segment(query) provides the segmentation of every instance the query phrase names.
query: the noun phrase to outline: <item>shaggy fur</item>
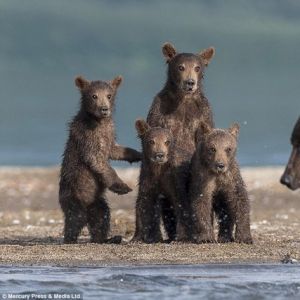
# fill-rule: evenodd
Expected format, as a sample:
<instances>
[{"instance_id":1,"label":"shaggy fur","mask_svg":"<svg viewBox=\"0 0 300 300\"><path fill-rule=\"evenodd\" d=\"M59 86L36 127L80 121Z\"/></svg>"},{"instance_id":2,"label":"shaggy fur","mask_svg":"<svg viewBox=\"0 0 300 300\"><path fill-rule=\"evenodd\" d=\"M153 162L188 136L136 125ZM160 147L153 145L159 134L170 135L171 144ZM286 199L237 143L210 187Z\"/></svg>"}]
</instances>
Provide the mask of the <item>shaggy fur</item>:
<instances>
[{"instance_id":1,"label":"shaggy fur","mask_svg":"<svg viewBox=\"0 0 300 300\"><path fill-rule=\"evenodd\" d=\"M289 189L294 190L300 188L300 118L299 118L294 127L291 137L292 151L287 165L285 171L280 180L282 184L286 185Z\"/></svg>"},{"instance_id":2,"label":"shaggy fur","mask_svg":"<svg viewBox=\"0 0 300 300\"><path fill-rule=\"evenodd\" d=\"M217 217L219 226L218 241L222 243L227 242L252 243L252 239L250 231L249 202L247 192L237 163L235 157L237 145L237 138L239 130L239 126L235 124L227 130L217 129L213 129L205 124L201 124L202 137L195 153L192 159L191 186L189 191L193 217L193 238L196 243L214 242L213 222L214 212ZM235 238L233 238L233 233L235 225Z\"/></svg>"},{"instance_id":3,"label":"shaggy fur","mask_svg":"<svg viewBox=\"0 0 300 300\"><path fill-rule=\"evenodd\" d=\"M211 60L215 52L214 48L208 48L197 54L185 53L177 53L175 49L171 44L168 43L163 46L162 50L168 64L167 79L165 86L154 99L147 117L147 121L152 128L157 126L170 129L174 137L174 141L175 145L192 153L193 153L196 147L199 124L204 121L213 128L213 121L211 109L207 99L204 95L202 87L202 81L204 74L204 70Z\"/></svg>"},{"instance_id":4,"label":"shaggy fur","mask_svg":"<svg viewBox=\"0 0 300 300\"><path fill-rule=\"evenodd\" d=\"M196 148L199 132L198 130L200 122L205 122L213 127L213 121L212 112L208 101L204 95L202 87L202 80L204 76L204 71L216 52L212 47L195 54L187 53L178 53L172 44L167 43L162 47L162 51L168 65L167 78L165 85L161 91L155 97L147 117L148 124L152 127L157 127L168 128L171 132L174 138L175 147L182 149L188 152L192 155ZM166 231L170 228L174 228L176 225L171 217L167 217L170 210L166 201L165 211L166 215L163 211ZM142 165L142 173L147 174ZM169 236L173 233L169 232Z\"/></svg>"},{"instance_id":5,"label":"shaggy fur","mask_svg":"<svg viewBox=\"0 0 300 300\"><path fill-rule=\"evenodd\" d=\"M116 92L122 80L119 76L110 82L96 81L89 81L81 77L76 77L75 82L81 93L81 106L79 111L70 124L69 137L65 148L61 170L59 190L59 201L65 217L64 240L65 243L75 243L83 227L87 224L91 237L91 242L102 243L107 241L110 223L110 212L104 194L106 187L118 194L126 194L132 190L118 177L115 171L109 164L109 159L118 160L125 160L131 162L139 161L141 158L141 153L129 148L123 147L115 143L115 134L112 114Z\"/></svg>"},{"instance_id":6,"label":"shaggy fur","mask_svg":"<svg viewBox=\"0 0 300 300\"><path fill-rule=\"evenodd\" d=\"M190 215L186 206L187 190L187 182L189 171L189 166L191 157L189 153L180 149L174 147L172 135L170 130L158 127L151 128L144 120L137 120L136 125L137 131L142 143L143 154L142 161L142 165L139 182L139 190L136 205L136 229L133 241L140 241L148 243L153 243L162 241L160 226L161 214L170 241L175 240L187 240L190 233L189 221L190 223Z\"/></svg>"}]
</instances>

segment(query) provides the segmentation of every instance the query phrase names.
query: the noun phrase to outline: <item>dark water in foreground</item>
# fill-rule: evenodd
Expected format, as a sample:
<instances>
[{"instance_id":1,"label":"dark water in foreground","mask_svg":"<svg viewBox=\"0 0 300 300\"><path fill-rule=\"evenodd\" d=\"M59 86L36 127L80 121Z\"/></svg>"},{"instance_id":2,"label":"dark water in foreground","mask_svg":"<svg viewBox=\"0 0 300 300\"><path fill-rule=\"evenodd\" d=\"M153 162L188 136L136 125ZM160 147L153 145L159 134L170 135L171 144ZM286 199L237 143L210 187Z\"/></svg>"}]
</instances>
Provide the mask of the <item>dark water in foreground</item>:
<instances>
[{"instance_id":1,"label":"dark water in foreground","mask_svg":"<svg viewBox=\"0 0 300 300\"><path fill-rule=\"evenodd\" d=\"M155 266L121 267L85 268L24 267L0 267L0 298L5 293L56 293L60 292L83 293L83 299L171 299L175 298L186 299L300 299L300 265L185 265L181 266Z\"/></svg>"}]
</instances>

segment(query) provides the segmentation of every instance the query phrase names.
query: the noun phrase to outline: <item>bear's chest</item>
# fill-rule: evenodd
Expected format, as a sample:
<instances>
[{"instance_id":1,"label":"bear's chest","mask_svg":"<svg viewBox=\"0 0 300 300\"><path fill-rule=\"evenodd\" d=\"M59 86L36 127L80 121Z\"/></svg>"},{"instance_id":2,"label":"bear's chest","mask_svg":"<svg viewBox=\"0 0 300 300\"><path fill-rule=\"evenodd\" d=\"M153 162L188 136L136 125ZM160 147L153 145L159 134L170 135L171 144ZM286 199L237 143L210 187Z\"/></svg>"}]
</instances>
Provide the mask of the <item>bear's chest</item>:
<instances>
[{"instance_id":1,"label":"bear's chest","mask_svg":"<svg viewBox=\"0 0 300 300\"><path fill-rule=\"evenodd\" d=\"M199 127L201 119L194 115L188 114L180 111L171 115L166 116L164 120L164 127L169 128L173 135L176 146L185 149L189 151L195 151L195 141L196 133Z\"/></svg>"},{"instance_id":2,"label":"bear's chest","mask_svg":"<svg viewBox=\"0 0 300 300\"><path fill-rule=\"evenodd\" d=\"M232 177L230 173L227 173L217 176L215 181L216 191L218 193L222 193L227 191L231 189L235 184Z\"/></svg>"},{"instance_id":3,"label":"bear's chest","mask_svg":"<svg viewBox=\"0 0 300 300\"><path fill-rule=\"evenodd\" d=\"M114 130L111 128L99 128L92 134L91 138L94 140L90 142L94 144L96 149L103 154L103 155L108 157L111 151L111 149L115 139Z\"/></svg>"}]
</instances>

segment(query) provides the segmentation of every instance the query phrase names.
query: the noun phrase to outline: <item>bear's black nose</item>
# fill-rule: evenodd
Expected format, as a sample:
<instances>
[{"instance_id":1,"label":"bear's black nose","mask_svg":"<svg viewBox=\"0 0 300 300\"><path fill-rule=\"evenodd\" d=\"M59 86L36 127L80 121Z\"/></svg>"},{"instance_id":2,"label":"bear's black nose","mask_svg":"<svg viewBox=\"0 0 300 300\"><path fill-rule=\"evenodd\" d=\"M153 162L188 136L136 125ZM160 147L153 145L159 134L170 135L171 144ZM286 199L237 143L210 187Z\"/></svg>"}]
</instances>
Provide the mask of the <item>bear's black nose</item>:
<instances>
[{"instance_id":1,"label":"bear's black nose","mask_svg":"<svg viewBox=\"0 0 300 300\"><path fill-rule=\"evenodd\" d=\"M188 79L186 82L187 85L192 87L193 85L194 87L195 81L192 79Z\"/></svg>"},{"instance_id":2,"label":"bear's black nose","mask_svg":"<svg viewBox=\"0 0 300 300\"><path fill-rule=\"evenodd\" d=\"M291 180L292 182L291 177L292 176L286 175L285 174L281 177L280 182L280 183L287 186L288 187L292 186L291 185Z\"/></svg>"},{"instance_id":3,"label":"bear's black nose","mask_svg":"<svg viewBox=\"0 0 300 300\"><path fill-rule=\"evenodd\" d=\"M223 163L219 162L216 163L216 167L218 170L222 170L226 167L225 166Z\"/></svg>"},{"instance_id":4,"label":"bear's black nose","mask_svg":"<svg viewBox=\"0 0 300 300\"><path fill-rule=\"evenodd\" d=\"M163 152L159 152L155 154L155 158L158 160L160 160L164 158L164 153Z\"/></svg>"},{"instance_id":5,"label":"bear's black nose","mask_svg":"<svg viewBox=\"0 0 300 300\"><path fill-rule=\"evenodd\" d=\"M102 113L107 113L108 111L108 107L104 106L100 108L100 109Z\"/></svg>"}]
</instances>

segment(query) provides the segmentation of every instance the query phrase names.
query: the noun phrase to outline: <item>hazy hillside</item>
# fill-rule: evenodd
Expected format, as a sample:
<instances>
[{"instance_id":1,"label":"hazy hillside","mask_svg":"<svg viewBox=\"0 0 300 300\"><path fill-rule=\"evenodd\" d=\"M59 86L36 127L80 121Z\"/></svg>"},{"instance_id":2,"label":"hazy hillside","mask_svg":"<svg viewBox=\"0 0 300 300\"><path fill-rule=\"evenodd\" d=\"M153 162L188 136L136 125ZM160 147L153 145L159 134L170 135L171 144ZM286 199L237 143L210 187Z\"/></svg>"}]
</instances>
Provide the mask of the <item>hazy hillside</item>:
<instances>
[{"instance_id":1,"label":"hazy hillside","mask_svg":"<svg viewBox=\"0 0 300 300\"><path fill-rule=\"evenodd\" d=\"M300 113L300 55L300 1L274 1L179 1L97 1L29 0L25 2L13 0L8 1L0 0L0 101L0 164L58 164L66 136L66 124L77 109L79 95L73 83L74 76L81 73L91 79L109 79L121 73L125 79L118 96L116 116L119 142L139 147L133 124L136 117L145 116L154 95L163 85L165 78L165 65L160 49L162 42L171 41L180 50L188 52L197 51L212 45L216 47L216 57L206 72L205 87L206 93L213 106L217 126L229 126L232 121L239 121L242 125L240 150L240 159L243 164L285 164L289 151L289 137L293 124Z\"/></svg>"}]
</instances>

